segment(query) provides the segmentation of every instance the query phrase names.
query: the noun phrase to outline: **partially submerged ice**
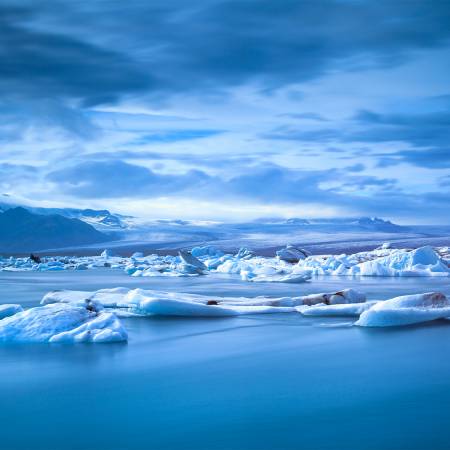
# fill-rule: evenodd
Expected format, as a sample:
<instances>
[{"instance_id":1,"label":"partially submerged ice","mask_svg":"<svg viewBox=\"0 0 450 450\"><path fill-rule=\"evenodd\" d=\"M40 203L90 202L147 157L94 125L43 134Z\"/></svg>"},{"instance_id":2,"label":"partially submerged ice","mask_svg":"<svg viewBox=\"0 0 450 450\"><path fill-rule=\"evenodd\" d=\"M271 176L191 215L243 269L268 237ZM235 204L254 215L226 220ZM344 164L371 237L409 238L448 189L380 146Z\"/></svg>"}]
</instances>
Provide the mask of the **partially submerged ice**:
<instances>
[{"instance_id":1,"label":"partially submerged ice","mask_svg":"<svg viewBox=\"0 0 450 450\"><path fill-rule=\"evenodd\" d=\"M130 315L179 316L212 317L241 315L295 312L295 307L302 305L312 305L312 296L284 297L276 298L258 297L252 298L238 297L224 297L177 293L137 289L129 290L125 288L116 288L114 289L103 289L95 292L73 291L56 291L46 294L42 300L41 304L64 303L75 305L83 304L86 299L99 304L106 308L113 308L118 315ZM325 304L352 303L365 300L365 296L351 289L343 291L317 295L315 302Z\"/></svg>"},{"instance_id":2,"label":"partially submerged ice","mask_svg":"<svg viewBox=\"0 0 450 450\"><path fill-rule=\"evenodd\" d=\"M409 325L450 317L450 302L444 294L437 292L401 296L388 300L378 302L369 309L363 312L355 325L366 327L379 327L400 326Z\"/></svg>"},{"instance_id":3,"label":"partially submerged ice","mask_svg":"<svg viewBox=\"0 0 450 450\"><path fill-rule=\"evenodd\" d=\"M91 302L85 303L79 306L71 304L52 304L28 309L0 320L0 342L43 343L48 342L62 342L66 343L87 342L99 343L125 341L127 340L127 333L121 322L114 313L100 310Z\"/></svg>"},{"instance_id":4,"label":"partially submerged ice","mask_svg":"<svg viewBox=\"0 0 450 450\"><path fill-rule=\"evenodd\" d=\"M296 307L297 311L306 316L359 316L364 311L370 307L374 302L366 302L366 295L353 289L346 289L332 293L323 293L307 295L303 297L303 304Z\"/></svg>"},{"instance_id":5,"label":"partially submerged ice","mask_svg":"<svg viewBox=\"0 0 450 450\"><path fill-rule=\"evenodd\" d=\"M327 293L311 294L303 297L303 304L311 306L319 304L328 305L346 304L366 302L366 298L365 294L359 292L353 289L345 289L343 290L331 293Z\"/></svg>"}]
</instances>

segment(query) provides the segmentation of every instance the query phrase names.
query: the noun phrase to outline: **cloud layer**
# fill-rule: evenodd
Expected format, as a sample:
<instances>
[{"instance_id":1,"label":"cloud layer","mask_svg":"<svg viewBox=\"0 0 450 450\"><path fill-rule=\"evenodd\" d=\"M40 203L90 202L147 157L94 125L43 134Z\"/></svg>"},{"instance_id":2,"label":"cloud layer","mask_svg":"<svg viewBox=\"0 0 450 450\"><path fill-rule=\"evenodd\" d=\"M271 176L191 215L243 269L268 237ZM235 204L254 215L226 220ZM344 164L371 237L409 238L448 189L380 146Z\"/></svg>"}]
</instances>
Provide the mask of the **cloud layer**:
<instances>
[{"instance_id":1,"label":"cloud layer","mask_svg":"<svg viewBox=\"0 0 450 450\"><path fill-rule=\"evenodd\" d=\"M256 0L208 0L191 3L186 1L72 2L65 0L20 1L0 4L0 143L2 150L0 189L39 202L89 206L101 202L115 202L119 210L127 213L127 204L164 198L176 205L181 199L192 198L214 206L198 212L208 218L220 205L222 218L231 210L236 217L265 207L307 210L312 214L330 210L334 214L373 214L406 221L447 222L444 211L449 208L450 132L450 95L447 76L450 70L450 3L439 1L387 2L325 0L320 2Z\"/></svg>"}]
</instances>

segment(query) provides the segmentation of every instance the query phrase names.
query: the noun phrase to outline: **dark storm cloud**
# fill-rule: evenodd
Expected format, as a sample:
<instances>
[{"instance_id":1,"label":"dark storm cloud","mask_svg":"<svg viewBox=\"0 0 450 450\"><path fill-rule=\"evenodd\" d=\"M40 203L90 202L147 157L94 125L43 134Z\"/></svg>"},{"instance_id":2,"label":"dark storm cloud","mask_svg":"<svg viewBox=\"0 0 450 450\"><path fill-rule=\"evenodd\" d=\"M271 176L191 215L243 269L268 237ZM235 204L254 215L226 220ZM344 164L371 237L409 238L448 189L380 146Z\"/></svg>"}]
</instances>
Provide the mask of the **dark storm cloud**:
<instances>
[{"instance_id":1,"label":"dark storm cloud","mask_svg":"<svg viewBox=\"0 0 450 450\"><path fill-rule=\"evenodd\" d=\"M450 3L437 1L381 2L361 2L326 0L318 2L258 0L187 2L183 1L71 2L54 1L26 2L21 9L3 6L1 40L2 68L0 72L3 86L21 95L52 95L80 99L86 105L114 102L124 94L145 91L152 93L211 88L215 90L256 80L268 89L316 78L330 71L353 70L381 65L392 66L401 63L411 50L441 46L450 37Z\"/></svg>"},{"instance_id":2,"label":"dark storm cloud","mask_svg":"<svg viewBox=\"0 0 450 450\"><path fill-rule=\"evenodd\" d=\"M79 38L34 29L27 24L34 16L35 12L32 7L16 8L0 5L0 55L1 59L0 72L0 94L9 98L43 99L78 100L83 104L89 106L118 100L121 96L133 91L141 90L150 86L150 77L141 73L134 62L130 61L126 56L111 49L100 48Z\"/></svg>"}]
</instances>

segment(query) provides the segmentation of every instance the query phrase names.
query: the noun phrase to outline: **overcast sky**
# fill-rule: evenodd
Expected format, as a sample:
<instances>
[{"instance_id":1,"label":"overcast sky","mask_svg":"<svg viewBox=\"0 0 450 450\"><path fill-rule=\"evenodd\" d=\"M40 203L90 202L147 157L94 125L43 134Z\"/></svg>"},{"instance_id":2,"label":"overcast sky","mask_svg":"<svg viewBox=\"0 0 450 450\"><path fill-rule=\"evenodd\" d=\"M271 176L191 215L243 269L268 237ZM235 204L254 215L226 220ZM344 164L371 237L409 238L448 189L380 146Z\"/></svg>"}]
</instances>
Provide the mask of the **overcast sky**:
<instances>
[{"instance_id":1,"label":"overcast sky","mask_svg":"<svg viewBox=\"0 0 450 450\"><path fill-rule=\"evenodd\" d=\"M309 217L374 215L405 223L450 223L450 1L251 0L45 1L0 1L0 191L37 205L106 208L143 217L242 220L264 216Z\"/></svg>"}]
</instances>

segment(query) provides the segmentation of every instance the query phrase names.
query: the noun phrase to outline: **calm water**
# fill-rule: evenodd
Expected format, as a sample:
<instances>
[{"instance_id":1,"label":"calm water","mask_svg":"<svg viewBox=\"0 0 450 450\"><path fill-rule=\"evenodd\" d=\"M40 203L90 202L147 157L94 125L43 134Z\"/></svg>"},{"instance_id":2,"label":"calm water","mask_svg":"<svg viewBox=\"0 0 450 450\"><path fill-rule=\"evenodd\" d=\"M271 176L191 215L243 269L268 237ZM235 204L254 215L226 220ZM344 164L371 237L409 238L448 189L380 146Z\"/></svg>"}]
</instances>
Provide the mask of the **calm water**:
<instances>
[{"instance_id":1,"label":"calm water","mask_svg":"<svg viewBox=\"0 0 450 450\"><path fill-rule=\"evenodd\" d=\"M428 325L391 330L372 330L350 327L345 319L305 318L295 313L218 319L124 319L129 333L129 344L91 345L0 345L0 449L86 450L177 449L207 450L374 449L450 449L450 322L443 321ZM450 279L393 279L375 278L359 280L327 278L300 285L250 284L229 276L189 279L153 279L131 278L112 270L53 273L0 273L0 302L35 306L46 291L64 288L90 290L107 287L126 286L220 295L291 295L355 287L367 293L370 299L387 298L401 294L439 290L450 295Z\"/></svg>"}]
</instances>

